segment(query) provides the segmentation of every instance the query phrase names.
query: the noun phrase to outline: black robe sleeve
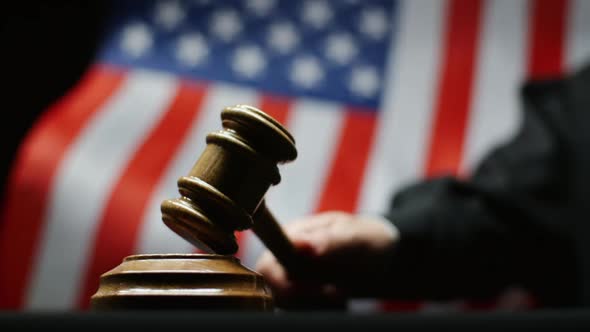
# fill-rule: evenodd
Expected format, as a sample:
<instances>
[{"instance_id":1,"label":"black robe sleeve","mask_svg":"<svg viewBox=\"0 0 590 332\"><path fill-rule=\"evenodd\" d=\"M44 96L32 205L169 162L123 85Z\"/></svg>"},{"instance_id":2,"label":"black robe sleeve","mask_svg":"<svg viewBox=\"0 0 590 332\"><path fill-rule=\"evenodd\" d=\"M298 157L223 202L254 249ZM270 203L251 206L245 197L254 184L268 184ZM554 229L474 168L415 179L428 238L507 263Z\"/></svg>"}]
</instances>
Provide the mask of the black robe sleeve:
<instances>
[{"instance_id":1,"label":"black robe sleeve","mask_svg":"<svg viewBox=\"0 0 590 332\"><path fill-rule=\"evenodd\" d=\"M571 183L578 181L570 170L575 151L571 148L572 106L568 99L570 83L562 79L539 82L529 82L522 88L523 119L521 127L515 136L491 152L479 165L467 180L450 176L436 178L417 183L402 190L393 197L390 209L386 215L400 230L400 243L393 249L390 267L390 295L400 299L419 299L446 300L460 298L480 299L493 297L509 286L524 288L534 295L542 306L560 306L575 305L579 291L578 260L574 238L576 223L581 217L573 206ZM590 104L583 106L590 114ZM585 202L590 206L590 198L584 198Z\"/></svg>"}]
</instances>

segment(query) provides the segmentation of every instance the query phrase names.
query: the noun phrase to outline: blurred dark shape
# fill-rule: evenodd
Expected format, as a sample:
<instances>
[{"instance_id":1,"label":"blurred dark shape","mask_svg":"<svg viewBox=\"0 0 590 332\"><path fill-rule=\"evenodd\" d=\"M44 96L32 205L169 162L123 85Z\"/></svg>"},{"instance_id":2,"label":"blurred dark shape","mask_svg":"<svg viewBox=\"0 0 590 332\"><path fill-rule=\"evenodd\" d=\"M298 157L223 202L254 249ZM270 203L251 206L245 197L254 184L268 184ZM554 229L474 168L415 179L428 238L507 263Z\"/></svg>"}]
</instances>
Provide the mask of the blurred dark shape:
<instances>
[{"instance_id":1,"label":"blurred dark shape","mask_svg":"<svg viewBox=\"0 0 590 332\"><path fill-rule=\"evenodd\" d=\"M466 180L450 176L421 181L397 193L393 201L389 217L399 228L402 235L401 245L396 250L392 275L396 276L396 282L392 284L393 292L403 297L416 298L451 299L458 296L476 299L484 299L496 295L506 287L522 287L533 294L541 307L586 306L590 303L590 152L590 65L562 79L535 80L525 84L521 92L524 120L518 134L506 144L499 146L484 158L470 179Z\"/></svg>"},{"instance_id":2,"label":"blurred dark shape","mask_svg":"<svg viewBox=\"0 0 590 332\"><path fill-rule=\"evenodd\" d=\"M0 186L4 188L7 175L17 148L31 125L44 110L77 82L93 59L101 32L103 20L108 12L110 1L90 1L57 0L53 1L7 1L0 12L0 40L2 40L2 52L0 52L0 62L3 67L1 79L6 90L2 95L3 99L4 118L1 122L3 142L0 154Z\"/></svg>"}]
</instances>

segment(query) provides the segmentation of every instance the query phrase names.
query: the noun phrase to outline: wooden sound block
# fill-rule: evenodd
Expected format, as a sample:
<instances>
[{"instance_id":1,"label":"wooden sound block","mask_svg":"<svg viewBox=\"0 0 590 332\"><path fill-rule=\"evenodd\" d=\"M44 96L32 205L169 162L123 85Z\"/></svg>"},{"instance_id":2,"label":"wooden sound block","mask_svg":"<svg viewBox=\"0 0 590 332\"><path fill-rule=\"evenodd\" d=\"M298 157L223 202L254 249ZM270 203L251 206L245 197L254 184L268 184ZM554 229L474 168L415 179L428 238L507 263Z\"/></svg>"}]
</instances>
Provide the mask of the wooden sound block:
<instances>
[{"instance_id":1,"label":"wooden sound block","mask_svg":"<svg viewBox=\"0 0 590 332\"><path fill-rule=\"evenodd\" d=\"M91 306L93 310L124 310L148 309L165 310L169 309L182 310L234 310L271 311L273 307L273 300L271 292L261 275L243 266L238 259L232 256L211 254L156 254L127 256L120 265L102 275L98 292L91 297Z\"/></svg>"}]
</instances>

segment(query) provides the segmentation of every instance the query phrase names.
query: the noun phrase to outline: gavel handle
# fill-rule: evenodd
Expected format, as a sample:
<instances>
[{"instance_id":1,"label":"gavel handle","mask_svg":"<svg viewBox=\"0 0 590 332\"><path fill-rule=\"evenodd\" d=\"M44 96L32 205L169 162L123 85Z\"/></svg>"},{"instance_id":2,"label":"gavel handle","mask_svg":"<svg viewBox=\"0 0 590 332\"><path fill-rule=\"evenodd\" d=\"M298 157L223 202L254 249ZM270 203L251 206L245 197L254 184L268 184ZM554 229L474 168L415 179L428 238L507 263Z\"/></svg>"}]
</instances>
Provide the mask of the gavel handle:
<instances>
[{"instance_id":1,"label":"gavel handle","mask_svg":"<svg viewBox=\"0 0 590 332\"><path fill-rule=\"evenodd\" d=\"M297 274L302 272L304 267L303 258L297 251L292 243L283 230L281 226L269 210L263 200L256 211L253 216L253 225L252 229L258 237L290 274Z\"/></svg>"},{"instance_id":2,"label":"gavel handle","mask_svg":"<svg viewBox=\"0 0 590 332\"><path fill-rule=\"evenodd\" d=\"M268 209L263 201L253 216L253 225L252 229L259 238L274 255L291 276L295 276L304 279L314 275L313 263L308 257L298 253L294 246L284 232L280 225ZM306 294L299 298L291 298L279 306L293 310L308 310L312 309L323 310L345 310L347 307L347 302L341 298L334 298L326 297L321 294Z\"/></svg>"}]
</instances>

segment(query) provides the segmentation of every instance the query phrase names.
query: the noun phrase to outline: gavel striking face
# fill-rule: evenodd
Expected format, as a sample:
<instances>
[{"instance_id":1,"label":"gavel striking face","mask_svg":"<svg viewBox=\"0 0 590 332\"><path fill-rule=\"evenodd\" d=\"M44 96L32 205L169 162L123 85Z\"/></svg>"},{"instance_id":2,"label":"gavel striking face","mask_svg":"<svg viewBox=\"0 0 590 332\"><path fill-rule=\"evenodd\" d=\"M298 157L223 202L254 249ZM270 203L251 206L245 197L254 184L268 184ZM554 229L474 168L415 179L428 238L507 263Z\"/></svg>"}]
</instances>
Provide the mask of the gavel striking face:
<instances>
[{"instance_id":1,"label":"gavel striking face","mask_svg":"<svg viewBox=\"0 0 590 332\"><path fill-rule=\"evenodd\" d=\"M292 264L293 248L266 207L263 198L270 186L278 184L281 180L277 165L294 160L297 155L294 139L283 126L266 114L251 106L239 105L225 108L221 113L223 129L209 134L206 139L207 146L188 174L177 181L181 198L166 200L161 205L162 219L169 228L194 245L207 252L227 255L237 253L238 247L234 232L251 228L277 258L287 265Z\"/></svg>"}]
</instances>

